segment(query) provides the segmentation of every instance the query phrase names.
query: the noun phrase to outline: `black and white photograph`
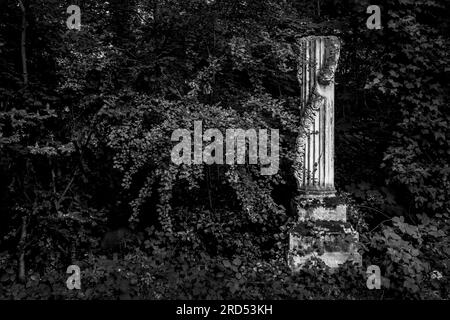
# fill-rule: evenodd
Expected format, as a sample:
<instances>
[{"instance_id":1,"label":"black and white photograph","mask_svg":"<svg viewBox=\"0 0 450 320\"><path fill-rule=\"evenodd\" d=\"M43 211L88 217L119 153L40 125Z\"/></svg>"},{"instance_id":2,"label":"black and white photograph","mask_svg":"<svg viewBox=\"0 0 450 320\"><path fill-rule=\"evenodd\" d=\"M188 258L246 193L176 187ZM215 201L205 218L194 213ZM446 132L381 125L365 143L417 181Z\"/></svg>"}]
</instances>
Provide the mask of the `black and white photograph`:
<instances>
[{"instance_id":1,"label":"black and white photograph","mask_svg":"<svg viewBox=\"0 0 450 320\"><path fill-rule=\"evenodd\" d=\"M306 301L409 301L450 300L450 0L53 0L0 0L0 300L92 301L133 300L166 304L157 318L236 318L247 316L269 318Z\"/></svg>"}]
</instances>

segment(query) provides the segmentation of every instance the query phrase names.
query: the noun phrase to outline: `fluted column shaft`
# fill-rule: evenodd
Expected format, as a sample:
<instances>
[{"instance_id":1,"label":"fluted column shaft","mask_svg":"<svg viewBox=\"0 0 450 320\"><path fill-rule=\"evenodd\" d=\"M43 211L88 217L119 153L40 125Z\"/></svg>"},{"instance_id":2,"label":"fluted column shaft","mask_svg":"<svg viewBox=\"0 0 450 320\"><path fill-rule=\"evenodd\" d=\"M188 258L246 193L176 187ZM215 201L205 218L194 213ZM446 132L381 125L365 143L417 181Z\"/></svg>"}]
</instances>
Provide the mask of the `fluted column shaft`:
<instances>
[{"instance_id":1,"label":"fluted column shaft","mask_svg":"<svg viewBox=\"0 0 450 320\"><path fill-rule=\"evenodd\" d=\"M297 160L299 164L296 168L296 176L301 193L308 198L335 196L334 179L334 75L339 57L340 44L338 38L330 36L311 36L299 39L300 54L298 64L298 76L301 92L301 108L304 118L304 131L299 138L297 146L298 150Z\"/></svg>"}]
</instances>

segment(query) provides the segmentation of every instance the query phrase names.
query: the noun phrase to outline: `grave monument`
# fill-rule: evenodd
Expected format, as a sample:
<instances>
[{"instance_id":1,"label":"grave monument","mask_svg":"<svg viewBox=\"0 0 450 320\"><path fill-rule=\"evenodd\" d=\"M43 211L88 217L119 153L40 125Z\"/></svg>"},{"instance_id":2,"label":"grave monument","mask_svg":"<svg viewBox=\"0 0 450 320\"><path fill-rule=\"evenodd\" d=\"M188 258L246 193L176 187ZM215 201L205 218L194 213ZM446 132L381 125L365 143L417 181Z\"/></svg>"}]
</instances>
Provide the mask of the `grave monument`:
<instances>
[{"instance_id":1,"label":"grave monument","mask_svg":"<svg viewBox=\"0 0 450 320\"><path fill-rule=\"evenodd\" d=\"M292 270L298 270L313 258L320 259L332 269L349 260L359 262L360 258L356 249L358 234L347 221L347 206L339 201L335 194L334 179L334 75L338 64L340 51L340 40L334 36L311 36L298 39L298 68L297 77L300 85L301 101L300 109L304 123L302 127L304 131L298 136L294 172L300 195L297 199L296 206L298 221L289 234L289 252L288 256L289 264Z\"/></svg>"}]
</instances>

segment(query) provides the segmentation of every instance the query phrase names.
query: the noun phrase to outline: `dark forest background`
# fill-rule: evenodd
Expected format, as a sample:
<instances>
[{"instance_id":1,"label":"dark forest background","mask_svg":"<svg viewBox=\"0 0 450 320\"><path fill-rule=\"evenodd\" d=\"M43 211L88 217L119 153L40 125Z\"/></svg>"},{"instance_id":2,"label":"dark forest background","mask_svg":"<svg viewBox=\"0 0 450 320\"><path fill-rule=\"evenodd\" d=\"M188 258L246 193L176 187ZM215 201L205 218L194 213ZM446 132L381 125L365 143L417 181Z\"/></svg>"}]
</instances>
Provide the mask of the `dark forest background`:
<instances>
[{"instance_id":1,"label":"dark forest background","mask_svg":"<svg viewBox=\"0 0 450 320\"><path fill-rule=\"evenodd\" d=\"M240 0L113 0L107 1L1 0L0 9L0 299L164 299L173 298L196 299L313 299L407 298L420 299L449 298L450 254L449 235L450 141L449 84L450 76L449 33L450 1L426 0L362 1ZM292 275L286 264L287 232L296 218L292 203L297 191L292 172L295 139L299 131L299 86L296 76L296 38L309 35L338 35L343 42L336 78L336 182L340 197L349 205L351 222L359 232L363 268L347 265L332 274L323 265ZM192 128L194 120L202 120L205 128L278 128L280 132L280 171L274 176L260 176L258 166L175 166L170 162L171 134L177 128ZM380 266L383 278L382 290L367 290L365 268L373 264ZM66 289L66 268L73 263L81 267L82 290ZM382 30L368 30L366 7L372 4L380 5ZM81 7L81 30L68 30L66 8L73 3Z\"/></svg>"}]
</instances>

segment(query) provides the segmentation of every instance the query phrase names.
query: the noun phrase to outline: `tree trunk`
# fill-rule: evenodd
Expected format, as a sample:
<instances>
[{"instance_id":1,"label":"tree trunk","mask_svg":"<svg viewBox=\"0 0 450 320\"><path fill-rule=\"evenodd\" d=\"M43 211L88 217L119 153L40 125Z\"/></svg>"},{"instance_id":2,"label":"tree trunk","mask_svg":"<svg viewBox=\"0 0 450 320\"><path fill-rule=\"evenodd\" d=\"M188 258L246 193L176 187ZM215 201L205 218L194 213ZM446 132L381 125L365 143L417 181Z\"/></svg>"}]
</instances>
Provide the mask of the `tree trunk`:
<instances>
[{"instance_id":1,"label":"tree trunk","mask_svg":"<svg viewBox=\"0 0 450 320\"><path fill-rule=\"evenodd\" d=\"M22 12L22 22L21 43L21 53L22 67L23 83L24 87L27 87L28 83L27 59L26 56L26 29L27 25L26 16L26 10L22 0L18 0L19 5Z\"/></svg>"},{"instance_id":2,"label":"tree trunk","mask_svg":"<svg viewBox=\"0 0 450 320\"><path fill-rule=\"evenodd\" d=\"M27 28L26 11L25 6L22 0L18 0L19 6L22 12L22 19L21 42L21 58L22 64L23 86L25 89L28 85L28 73L27 69L26 46L26 26ZM18 277L20 282L25 282L26 276L25 253L25 248L27 233L27 217L23 215L22 219L22 223L21 234L18 247L19 259L18 263L19 265Z\"/></svg>"},{"instance_id":3,"label":"tree trunk","mask_svg":"<svg viewBox=\"0 0 450 320\"><path fill-rule=\"evenodd\" d=\"M25 282L26 275L25 258L25 248L27 233L27 217L23 215L22 220L22 226L20 239L19 244L19 270L18 277L21 282Z\"/></svg>"}]
</instances>

